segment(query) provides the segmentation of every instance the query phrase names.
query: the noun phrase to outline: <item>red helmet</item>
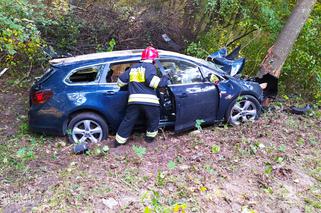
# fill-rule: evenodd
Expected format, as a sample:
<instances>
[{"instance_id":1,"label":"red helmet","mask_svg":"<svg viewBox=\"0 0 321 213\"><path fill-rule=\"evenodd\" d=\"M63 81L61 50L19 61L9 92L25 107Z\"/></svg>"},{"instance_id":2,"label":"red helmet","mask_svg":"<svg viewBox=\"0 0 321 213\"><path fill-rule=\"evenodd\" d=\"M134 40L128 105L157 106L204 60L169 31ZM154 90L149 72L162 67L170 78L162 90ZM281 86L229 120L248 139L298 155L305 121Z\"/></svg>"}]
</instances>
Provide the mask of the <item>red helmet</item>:
<instances>
[{"instance_id":1,"label":"red helmet","mask_svg":"<svg viewBox=\"0 0 321 213\"><path fill-rule=\"evenodd\" d=\"M146 48L142 53L141 60L154 60L154 59L159 57L159 53L158 53L157 49L154 48L150 46Z\"/></svg>"}]
</instances>

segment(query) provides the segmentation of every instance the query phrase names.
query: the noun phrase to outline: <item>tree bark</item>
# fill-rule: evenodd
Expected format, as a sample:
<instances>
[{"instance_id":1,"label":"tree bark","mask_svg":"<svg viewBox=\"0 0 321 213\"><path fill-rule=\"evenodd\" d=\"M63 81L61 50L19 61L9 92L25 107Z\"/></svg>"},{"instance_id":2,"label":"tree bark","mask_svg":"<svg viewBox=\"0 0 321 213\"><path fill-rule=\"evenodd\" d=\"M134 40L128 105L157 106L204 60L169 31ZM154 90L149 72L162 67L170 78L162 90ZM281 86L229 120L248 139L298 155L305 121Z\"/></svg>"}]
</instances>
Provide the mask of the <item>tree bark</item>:
<instances>
[{"instance_id":1,"label":"tree bark","mask_svg":"<svg viewBox=\"0 0 321 213\"><path fill-rule=\"evenodd\" d=\"M296 5L292 13L281 32L279 35L277 40L273 46L269 50L261 65L260 71L259 71L258 75L261 79L264 75L269 74L277 78L279 78L282 68L300 32L308 18L316 1L317 0L298 0Z\"/></svg>"}]
</instances>

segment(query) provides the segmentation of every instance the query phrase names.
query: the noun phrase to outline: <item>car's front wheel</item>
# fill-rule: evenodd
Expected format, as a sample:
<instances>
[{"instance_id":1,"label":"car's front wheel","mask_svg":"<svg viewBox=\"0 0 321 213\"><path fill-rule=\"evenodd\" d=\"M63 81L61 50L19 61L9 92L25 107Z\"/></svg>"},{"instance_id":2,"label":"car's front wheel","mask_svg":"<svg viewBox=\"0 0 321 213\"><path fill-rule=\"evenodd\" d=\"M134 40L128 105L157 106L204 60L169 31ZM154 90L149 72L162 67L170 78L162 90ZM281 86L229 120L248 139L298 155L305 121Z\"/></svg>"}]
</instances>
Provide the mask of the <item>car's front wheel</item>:
<instances>
[{"instance_id":1,"label":"car's front wheel","mask_svg":"<svg viewBox=\"0 0 321 213\"><path fill-rule=\"evenodd\" d=\"M245 96L241 96L234 101L232 103L229 107L226 113L226 119L229 124L234 125L240 125L240 124L245 122L257 120L259 118L261 111L260 103L259 102L255 97L248 95L243 95Z\"/></svg>"},{"instance_id":2,"label":"car's front wheel","mask_svg":"<svg viewBox=\"0 0 321 213\"><path fill-rule=\"evenodd\" d=\"M108 135L108 127L104 119L100 116L94 113L86 112L88 113L81 113L72 118L68 125L68 132L67 130L68 138L69 142L74 143L98 143L103 140L107 139Z\"/></svg>"}]
</instances>

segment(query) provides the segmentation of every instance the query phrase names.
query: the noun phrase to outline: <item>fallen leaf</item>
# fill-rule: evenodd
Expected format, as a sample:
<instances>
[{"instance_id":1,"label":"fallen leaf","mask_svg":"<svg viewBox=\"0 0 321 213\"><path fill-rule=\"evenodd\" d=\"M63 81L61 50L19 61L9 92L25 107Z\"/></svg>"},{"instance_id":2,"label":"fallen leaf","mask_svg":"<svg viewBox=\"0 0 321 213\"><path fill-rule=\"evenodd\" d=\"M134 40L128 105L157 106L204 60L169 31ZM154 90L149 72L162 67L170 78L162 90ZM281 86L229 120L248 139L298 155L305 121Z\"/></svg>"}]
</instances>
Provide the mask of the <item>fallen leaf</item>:
<instances>
[{"instance_id":1,"label":"fallen leaf","mask_svg":"<svg viewBox=\"0 0 321 213\"><path fill-rule=\"evenodd\" d=\"M107 199L103 199L102 201L104 205L111 209L114 209L112 208L118 205L118 202L113 198L109 198Z\"/></svg>"}]
</instances>

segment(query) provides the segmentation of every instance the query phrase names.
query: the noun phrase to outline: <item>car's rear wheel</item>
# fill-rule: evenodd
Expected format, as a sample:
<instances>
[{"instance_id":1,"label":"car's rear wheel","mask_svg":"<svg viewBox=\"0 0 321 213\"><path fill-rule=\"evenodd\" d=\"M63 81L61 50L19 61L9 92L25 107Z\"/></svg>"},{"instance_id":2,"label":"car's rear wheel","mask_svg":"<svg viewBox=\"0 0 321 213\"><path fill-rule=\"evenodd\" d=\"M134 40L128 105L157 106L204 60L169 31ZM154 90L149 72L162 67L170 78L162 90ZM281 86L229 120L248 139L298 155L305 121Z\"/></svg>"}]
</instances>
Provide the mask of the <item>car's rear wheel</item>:
<instances>
[{"instance_id":1,"label":"car's rear wheel","mask_svg":"<svg viewBox=\"0 0 321 213\"><path fill-rule=\"evenodd\" d=\"M79 114L72 118L68 125L68 131L67 133L69 142L74 143L98 143L103 140L107 139L108 135L108 128L107 124L103 118L97 114L88 112L89 113L83 113Z\"/></svg>"},{"instance_id":2,"label":"car's rear wheel","mask_svg":"<svg viewBox=\"0 0 321 213\"><path fill-rule=\"evenodd\" d=\"M245 96L240 96L237 100L233 101L229 107L226 113L226 119L229 124L234 125L240 125L240 124L245 122L252 121L252 122L258 119L260 115L261 111L260 103L259 102L255 97L248 95L243 95Z\"/></svg>"}]
</instances>

